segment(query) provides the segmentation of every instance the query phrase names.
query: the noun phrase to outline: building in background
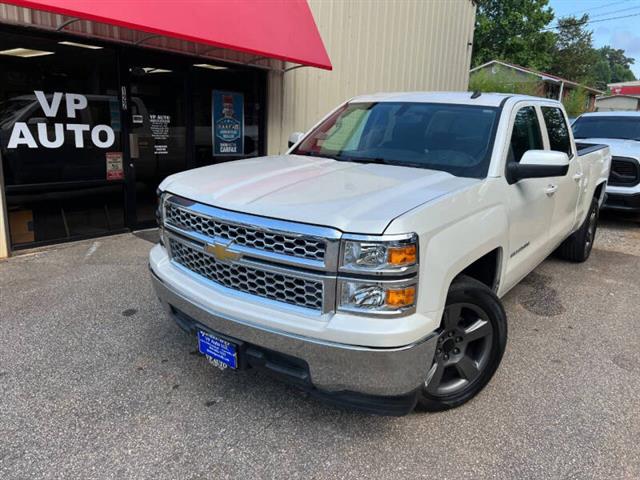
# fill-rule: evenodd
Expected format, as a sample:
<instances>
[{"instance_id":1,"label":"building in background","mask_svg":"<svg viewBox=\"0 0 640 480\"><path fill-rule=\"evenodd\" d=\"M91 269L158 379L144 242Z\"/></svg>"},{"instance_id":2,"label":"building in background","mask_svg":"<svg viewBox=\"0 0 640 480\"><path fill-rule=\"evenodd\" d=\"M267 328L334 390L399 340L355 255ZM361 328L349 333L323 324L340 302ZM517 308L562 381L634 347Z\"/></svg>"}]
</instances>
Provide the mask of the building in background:
<instances>
[{"instance_id":1,"label":"building in background","mask_svg":"<svg viewBox=\"0 0 640 480\"><path fill-rule=\"evenodd\" d=\"M625 95L640 95L640 80L636 81L632 81L606 84L612 94Z\"/></svg>"},{"instance_id":2,"label":"building in background","mask_svg":"<svg viewBox=\"0 0 640 480\"><path fill-rule=\"evenodd\" d=\"M10 0L0 4L0 257L7 256L11 250L149 227L155 223L155 190L162 178L174 172L221 162L284 152L290 132L307 130L332 108L355 95L380 91L465 90L467 86L476 6L472 0L435 0L428 2L400 2L321 0L255 1L245 0L206 2L194 0L165 0L152 9L142 0L123 2L123 8L113 9L114 2L96 2L88 0Z\"/></svg>"},{"instance_id":3,"label":"building in background","mask_svg":"<svg viewBox=\"0 0 640 480\"><path fill-rule=\"evenodd\" d=\"M555 75L537 71L527 68L497 60L493 60L470 70L470 75L473 76L482 74L485 75L489 74L498 77L503 76L515 84L531 84L535 86L534 91L531 93L541 97L560 100L565 98L573 91L579 88L584 89L587 99L587 110L594 110L596 97L603 94L604 92L563 78Z\"/></svg>"},{"instance_id":4,"label":"building in background","mask_svg":"<svg viewBox=\"0 0 640 480\"><path fill-rule=\"evenodd\" d=\"M625 95L615 94L617 95L603 96L596 97L596 111L636 111L640 110L640 95L636 96L632 95Z\"/></svg>"}]
</instances>

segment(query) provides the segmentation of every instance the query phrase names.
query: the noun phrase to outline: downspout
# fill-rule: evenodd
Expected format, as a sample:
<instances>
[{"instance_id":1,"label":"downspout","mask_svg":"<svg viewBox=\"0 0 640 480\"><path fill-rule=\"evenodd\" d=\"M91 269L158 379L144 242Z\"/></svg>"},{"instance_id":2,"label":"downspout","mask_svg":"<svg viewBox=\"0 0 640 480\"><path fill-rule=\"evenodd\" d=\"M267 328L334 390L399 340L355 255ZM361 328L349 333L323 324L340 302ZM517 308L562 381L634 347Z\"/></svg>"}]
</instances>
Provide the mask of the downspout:
<instances>
[{"instance_id":1,"label":"downspout","mask_svg":"<svg viewBox=\"0 0 640 480\"><path fill-rule=\"evenodd\" d=\"M2 160L2 155L0 151L0 259L7 258L10 252L9 229L8 225L9 221L5 193Z\"/></svg>"},{"instance_id":2,"label":"downspout","mask_svg":"<svg viewBox=\"0 0 640 480\"><path fill-rule=\"evenodd\" d=\"M563 95L564 89L564 82L561 82L560 87L559 93L559 97L558 100L562 102Z\"/></svg>"}]
</instances>

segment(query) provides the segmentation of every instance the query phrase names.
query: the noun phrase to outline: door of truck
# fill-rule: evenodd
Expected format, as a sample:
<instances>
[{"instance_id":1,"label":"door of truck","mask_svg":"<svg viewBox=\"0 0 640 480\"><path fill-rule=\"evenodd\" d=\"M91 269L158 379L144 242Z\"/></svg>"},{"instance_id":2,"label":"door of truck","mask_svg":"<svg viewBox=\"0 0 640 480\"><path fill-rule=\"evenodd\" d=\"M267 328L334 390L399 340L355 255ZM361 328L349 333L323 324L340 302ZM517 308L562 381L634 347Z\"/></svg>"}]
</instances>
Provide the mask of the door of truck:
<instances>
[{"instance_id":1,"label":"door of truck","mask_svg":"<svg viewBox=\"0 0 640 480\"><path fill-rule=\"evenodd\" d=\"M554 200L554 211L550 225L549 235L552 248L562 242L573 229L576 221L576 215L581 185L584 178L583 167L571 140L568 126L563 112L558 106L540 106L546 129L546 149L567 153L570 161L567 174L560 177L554 177L546 179L550 190L556 189L550 194Z\"/></svg>"},{"instance_id":2,"label":"door of truck","mask_svg":"<svg viewBox=\"0 0 640 480\"><path fill-rule=\"evenodd\" d=\"M507 267L504 286L508 289L520 280L549 254L549 226L553 218L554 199L547 193L548 178L525 178L507 186L509 217L509 245L507 255ZM541 124L543 125L540 112L532 103L520 102L512 111L510 123L510 134L506 151L506 163L519 162L527 150L542 150L544 146Z\"/></svg>"}]
</instances>

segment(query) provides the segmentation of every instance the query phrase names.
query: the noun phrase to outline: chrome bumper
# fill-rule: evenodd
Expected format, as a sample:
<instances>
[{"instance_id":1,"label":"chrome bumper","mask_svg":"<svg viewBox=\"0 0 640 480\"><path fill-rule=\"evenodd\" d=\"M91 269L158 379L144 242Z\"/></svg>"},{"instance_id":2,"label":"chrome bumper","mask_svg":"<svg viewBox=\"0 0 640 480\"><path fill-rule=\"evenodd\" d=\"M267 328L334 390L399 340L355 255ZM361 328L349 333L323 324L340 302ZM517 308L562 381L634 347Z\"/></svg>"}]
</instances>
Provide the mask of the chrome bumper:
<instances>
[{"instance_id":1,"label":"chrome bumper","mask_svg":"<svg viewBox=\"0 0 640 480\"><path fill-rule=\"evenodd\" d=\"M436 337L432 334L420 341L413 344L395 348L373 348L320 341L279 331L268 330L225 317L200 307L178 293L168 284L159 279L152 271L152 282L158 297L169 314L173 313L172 307L187 315L217 333L303 360L308 364L311 382L315 388L327 392L352 392L378 396L394 396L403 395L413 392L423 384L435 352Z\"/></svg>"}]
</instances>

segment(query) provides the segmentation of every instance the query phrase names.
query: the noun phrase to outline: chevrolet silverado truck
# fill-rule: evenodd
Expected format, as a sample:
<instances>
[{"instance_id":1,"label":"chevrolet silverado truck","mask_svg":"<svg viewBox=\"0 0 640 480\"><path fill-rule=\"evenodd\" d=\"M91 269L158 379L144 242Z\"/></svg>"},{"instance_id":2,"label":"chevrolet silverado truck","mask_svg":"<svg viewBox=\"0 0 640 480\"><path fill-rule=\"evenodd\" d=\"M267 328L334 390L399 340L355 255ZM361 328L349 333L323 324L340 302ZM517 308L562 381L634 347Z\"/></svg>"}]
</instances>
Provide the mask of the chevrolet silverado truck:
<instances>
[{"instance_id":1,"label":"chevrolet silverado truck","mask_svg":"<svg viewBox=\"0 0 640 480\"><path fill-rule=\"evenodd\" d=\"M556 101L517 95L454 93L395 93L356 97L335 109L306 134L294 134L287 154L230 162L170 175L159 187L159 217L161 241L150 251L150 267L156 294L172 318L197 341L200 352L222 369L259 368L326 400L380 414L403 415L417 407L433 412L459 406L474 397L490 380L502 358L507 338L507 318L500 299L553 251L572 262L584 262L591 252L610 167L610 153L604 145L575 145L562 105Z\"/></svg>"},{"instance_id":2,"label":"chevrolet silverado truck","mask_svg":"<svg viewBox=\"0 0 640 480\"><path fill-rule=\"evenodd\" d=\"M580 116L573 125L574 136L581 141L601 143L609 146L612 156L611 171L606 190L607 195L603 208L634 214L640 214L640 112L612 111L606 112L587 113Z\"/></svg>"}]
</instances>

